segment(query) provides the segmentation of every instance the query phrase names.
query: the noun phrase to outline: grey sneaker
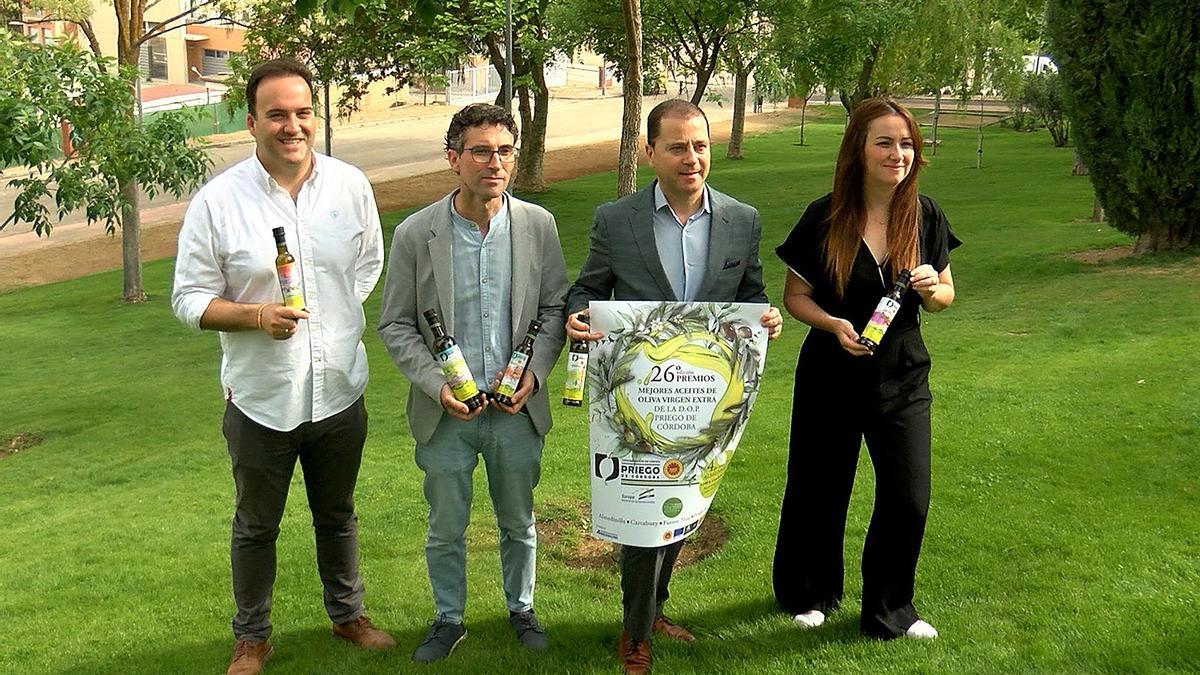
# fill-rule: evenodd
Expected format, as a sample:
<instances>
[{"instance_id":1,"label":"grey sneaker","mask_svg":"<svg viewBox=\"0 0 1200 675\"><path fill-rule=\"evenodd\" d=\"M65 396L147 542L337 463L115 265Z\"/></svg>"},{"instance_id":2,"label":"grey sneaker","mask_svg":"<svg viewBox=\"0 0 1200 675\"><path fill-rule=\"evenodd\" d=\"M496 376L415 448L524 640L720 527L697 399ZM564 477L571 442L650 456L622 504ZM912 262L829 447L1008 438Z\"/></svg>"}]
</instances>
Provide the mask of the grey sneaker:
<instances>
[{"instance_id":1,"label":"grey sneaker","mask_svg":"<svg viewBox=\"0 0 1200 675\"><path fill-rule=\"evenodd\" d=\"M548 640L544 631L537 620L533 610L522 612L510 612L510 623L516 632L519 642L525 647L534 651L544 650L548 645Z\"/></svg>"},{"instance_id":2,"label":"grey sneaker","mask_svg":"<svg viewBox=\"0 0 1200 675\"><path fill-rule=\"evenodd\" d=\"M424 641L414 652L412 656L413 661L421 663L431 663L445 659L450 655L456 646L465 636L467 631L463 625L441 620L435 620Z\"/></svg>"}]
</instances>

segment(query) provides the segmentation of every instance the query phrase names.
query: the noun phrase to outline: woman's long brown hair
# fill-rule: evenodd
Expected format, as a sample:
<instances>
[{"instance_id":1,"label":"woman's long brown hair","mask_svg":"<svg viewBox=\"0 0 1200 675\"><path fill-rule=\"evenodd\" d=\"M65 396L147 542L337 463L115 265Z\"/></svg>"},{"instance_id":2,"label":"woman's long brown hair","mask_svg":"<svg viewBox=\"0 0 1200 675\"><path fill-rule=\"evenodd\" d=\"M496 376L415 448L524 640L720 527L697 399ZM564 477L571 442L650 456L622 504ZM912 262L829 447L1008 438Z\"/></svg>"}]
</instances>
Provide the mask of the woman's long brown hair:
<instances>
[{"instance_id":1,"label":"woman's long brown hair","mask_svg":"<svg viewBox=\"0 0 1200 675\"><path fill-rule=\"evenodd\" d=\"M887 263L894 278L902 269L912 269L918 261L917 231L921 212L918 196L918 175L925 162L919 126L907 110L891 98L872 98L860 103L849 120L840 148L837 160L830 209L830 227L823 243L827 271L834 281L838 297L843 295L862 240L866 210L864 195L865 170L864 155L869 124L876 119L888 115L899 115L905 120L913 143L914 157L909 173L895 190L890 206L887 233Z\"/></svg>"}]
</instances>

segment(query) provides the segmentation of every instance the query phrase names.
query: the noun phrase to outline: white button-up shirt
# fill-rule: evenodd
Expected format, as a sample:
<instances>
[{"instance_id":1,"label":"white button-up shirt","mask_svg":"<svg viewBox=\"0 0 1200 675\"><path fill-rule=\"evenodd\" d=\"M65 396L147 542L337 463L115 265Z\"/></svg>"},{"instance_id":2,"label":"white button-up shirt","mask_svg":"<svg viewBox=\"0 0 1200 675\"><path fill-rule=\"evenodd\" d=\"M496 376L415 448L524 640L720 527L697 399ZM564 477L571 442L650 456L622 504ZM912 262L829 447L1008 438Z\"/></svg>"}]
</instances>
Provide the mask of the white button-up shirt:
<instances>
[{"instance_id":1,"label":"white button-up shirt","mask_svg":"<svg viewBox=\"0 0 1200 675\"><path fill-rule=\"evenodd\" d=\"M295 258L309 320L301 320L291 339L275 340L262 331L219 332L222 349L221 376L224 396L255 422L272 429L288 432L305 422L323 420L345 410L364 393L368 377L366 354L361 338L366 323L362 305L375 286L382 270L383 244L378 212L371 187L362 171L339 160L313 153L316 163L295 199L269 175L255 154L212 179L191 201L179 236L172 301L174 313L183 323L199 331L201 317L212 300L219 297L237 303L280 303L282 296L274 262L277 252L271 229L284 226L288 250Z\"/></svg>"}]
</instances>

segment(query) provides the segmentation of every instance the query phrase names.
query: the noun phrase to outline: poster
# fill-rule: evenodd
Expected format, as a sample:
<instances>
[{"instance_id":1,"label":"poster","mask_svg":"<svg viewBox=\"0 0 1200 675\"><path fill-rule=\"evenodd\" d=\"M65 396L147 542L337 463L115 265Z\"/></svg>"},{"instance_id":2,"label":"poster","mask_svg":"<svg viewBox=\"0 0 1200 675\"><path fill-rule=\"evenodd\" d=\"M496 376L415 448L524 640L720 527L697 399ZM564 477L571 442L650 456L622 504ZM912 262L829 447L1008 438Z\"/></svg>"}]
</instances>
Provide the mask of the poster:
<instances>
[{"instance_id":1,"label":"poster","mask_svg":"<svg viewBox=\"0 0 1200 675\"><path fill-rule=\"evenodd\" d=\"M602 539L635 546L657 547L688 537L701 524L735 453L758 391L766 356L767 332L759 323L767 304L651 302L590 302L590 326L605 336L592 345L588 368L593 535Z\"/></svg>"}]
</instances>

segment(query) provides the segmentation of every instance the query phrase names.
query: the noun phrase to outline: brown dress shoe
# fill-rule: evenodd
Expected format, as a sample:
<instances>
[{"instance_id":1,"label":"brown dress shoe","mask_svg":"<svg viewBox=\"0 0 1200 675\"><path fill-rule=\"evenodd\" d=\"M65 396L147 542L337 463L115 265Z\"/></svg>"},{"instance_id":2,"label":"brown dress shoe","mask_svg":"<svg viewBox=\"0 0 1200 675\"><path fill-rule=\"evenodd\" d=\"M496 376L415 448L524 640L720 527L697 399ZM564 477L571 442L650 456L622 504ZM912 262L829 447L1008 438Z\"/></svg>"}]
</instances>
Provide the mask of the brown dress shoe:
<instances>
[{"instance_id":1,"label":"brown dress shoe","mask_svg":"<svg viewBox=\"0 0 1200 675\"><path fill-rule=\"evenodd\" d=\"M649 672L651 665L650 641L631 641L627 632L622 632L619 644L621 653L620 657L623 663L623 667L625 675L644 675Z\"/></svg>"},{"instance_id":2,"label":"brown dress shoe","mask_svg":"<svg viewBox=\"0 0 1200 675\"><path fill-rule=\"evenodd\" d=\"M348 623L333 625L331 631L337 637L348 641L360 648L370 650L385 650L395 647L397 643L390 635L374 626L368 617L364 615Z\"/></svg>"},{"instance_id":3,"label":"brown dress shoe","mask_svg":"<svg viewBox=\"0 0 1200 675\"><path fill-rule=\"evenodd\" d=\"M658 615L654 620L652 627L652 631L670 639L686 643L690 643L695 642L696 638L692 633L685 628L676 624L668 618L663 615Z\"/></svg>"},{"instance_id":4,"label":"brown dress shoe","mask_svg":"<svg viewBox=\"0 0 1200 675\"><path fill-rule=\"evenodd\" d=\"M241 639L236 642L232 659L227 671L227 675L257 675L262 672L265 663L273 653L273 648L269 641L254 641L246 639Z\"/></svg>"}]
</instances>

